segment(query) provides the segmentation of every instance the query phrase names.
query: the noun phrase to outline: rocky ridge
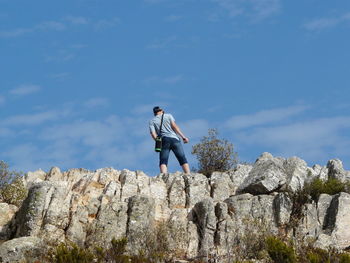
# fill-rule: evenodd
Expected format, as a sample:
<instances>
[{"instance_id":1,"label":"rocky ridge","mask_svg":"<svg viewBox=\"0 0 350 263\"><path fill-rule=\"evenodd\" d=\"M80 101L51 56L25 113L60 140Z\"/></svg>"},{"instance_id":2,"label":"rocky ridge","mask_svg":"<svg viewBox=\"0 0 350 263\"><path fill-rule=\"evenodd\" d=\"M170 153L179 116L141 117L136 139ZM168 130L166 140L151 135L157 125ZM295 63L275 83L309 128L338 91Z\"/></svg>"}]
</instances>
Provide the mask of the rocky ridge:
<instances>
[{"instance_id":1,"label":"rocky ridge","mask_svg":"<svg viewBox=\"0 0 350 263\"><path fill-rule=\"evenodd\" d=\"M302 160L296 157L285 159L264 152L254 164L239 165L235 170L225 173L214 172L209 179L201 174L186 175L181 173L163 174L153 177L149 177L141 171L118 170L107 168L91 171L83 169L74 169L62 172L56 166L47 173L42 171L30 172L25 176L24 181L29 190L28 196L20 208L0 202L0 240L10 240L0 245L0 262L16 262L22 260L27 252L36 255L44 244L71 241L84 246L95 245L108 246L112 238L128 237L129 242L128 247L129 251L136 251L147 239L147 233L164 221L175 229L169 239L185 258L211 255L224 256L231 252L233 245L248 231L255 231L263 228L273 234L282 233L316 241L314 245L325 249L330 246L340 249L350 248L350 194L340 193L333 196L322 194L317 202L308 203L303 206L303 216L293 229L286 228L291 221L292 201L286 191L295 192L303 188L304 184L315 178L327 179L336 178L344 182L350 181L350 171L344 171L341 160L330 160L326 166L317 165L310 167Z\"/></svg>"}]
</instances>

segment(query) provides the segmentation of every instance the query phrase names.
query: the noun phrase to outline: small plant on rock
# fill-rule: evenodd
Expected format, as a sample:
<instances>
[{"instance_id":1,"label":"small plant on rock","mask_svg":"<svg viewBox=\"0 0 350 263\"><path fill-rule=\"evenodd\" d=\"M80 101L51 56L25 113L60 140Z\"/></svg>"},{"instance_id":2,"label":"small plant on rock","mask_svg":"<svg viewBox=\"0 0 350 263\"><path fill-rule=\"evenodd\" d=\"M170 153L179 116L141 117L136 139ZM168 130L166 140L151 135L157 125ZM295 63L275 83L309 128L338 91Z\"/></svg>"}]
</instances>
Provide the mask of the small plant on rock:
<instances>
[{"instance_id":1,"label":"small plant on rock","mask_svg":"<svg viewBox=\"0 0 350 263\"><path fill-rule=\"evenodd\" d=\"M266 244L268 253L272 260L276 263L296 263L297 261L295 253L293 246L287 245L286 243L279 239L271 236L266 239Z\"/></svg>"},{"instance_id":2,"label":"small plant on rock","mask_svg":"<svg viewBox=\"0 0 350 263\"><path fill-rule=\"evenodd\" d=\"M220 172L224 172L228 171L234 167L237 163L237 153L233 151L233 144L224 139L219 139L217 129L208 129L208 135L203 137L200 142L192 147L192 152L196 157L198 161L198 172L203 174L209 177L212 173L216 171Z\"/></svg>"},{"instance_id":3,"label":"small plant on rock","mask_svg":"<svg viewBox=\"0 0 350 263\"><path fill-rule=\"evenodd\" d=\"M0 202L4 202L10 204L17 205L15 206L20 206L23 201L27 195L27 190L24 186L22 179L22 174L18 172L12 171L9 170L9 168L8 164L3 161L0 160Z\"/></svg>"}]
</instances>

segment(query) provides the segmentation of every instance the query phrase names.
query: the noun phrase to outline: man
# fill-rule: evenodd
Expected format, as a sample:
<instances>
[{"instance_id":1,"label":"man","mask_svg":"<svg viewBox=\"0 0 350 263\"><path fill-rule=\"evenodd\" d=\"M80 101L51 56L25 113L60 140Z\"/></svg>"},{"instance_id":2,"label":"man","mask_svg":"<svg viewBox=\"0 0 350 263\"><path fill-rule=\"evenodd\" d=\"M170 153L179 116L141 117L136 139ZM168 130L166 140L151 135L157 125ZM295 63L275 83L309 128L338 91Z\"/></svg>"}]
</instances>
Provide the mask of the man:
<instances>
[{"instance_id":1,"label":"man","mask_svg":"<svg viewBox=\"0 0 350 263\"><path fill-rule=\"evenodd\" d=\"M168 171L167 167L170 150L173 151L179 163L182 167L184 173L189 174L190 172L189 166L183 150L183 148L179 136L181 137L184 143L188 143L189 139L183 134L178 126L175 122L175 120L171 114L165 114L163 110L157 106L153 108L153 112L155 117L149 122L149 126L151 137L155 140L158 135L162 137L162 148L160 154L160 160L159 164L161 173L167 173ZM162 115L163 117L163 122L161 132L161 134L159 134L160 130Z\"/></svg>"}]
</instances>

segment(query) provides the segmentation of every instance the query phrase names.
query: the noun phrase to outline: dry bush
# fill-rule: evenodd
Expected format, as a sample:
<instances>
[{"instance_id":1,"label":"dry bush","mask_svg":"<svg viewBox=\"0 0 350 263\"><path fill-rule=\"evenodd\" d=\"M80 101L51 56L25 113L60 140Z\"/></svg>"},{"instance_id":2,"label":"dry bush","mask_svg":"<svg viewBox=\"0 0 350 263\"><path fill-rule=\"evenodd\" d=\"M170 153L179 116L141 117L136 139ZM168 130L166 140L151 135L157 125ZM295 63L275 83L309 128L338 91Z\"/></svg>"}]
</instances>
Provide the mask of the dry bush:
<instances>
[{"instance_id":1,"label":"dry bush","mask_svg":"<svg viewBox=\"0 0 350 263\"><path fill-rule=\"evenodd\" d=\"M203 174L209 177L212 173L216 171L220 172L224 172L228 171L234 167L237 163L237 153L233 151L234 147L233 144L224 139L219 139L217 129L208 129L208 135L203 137L200 142L192 147L192 152L196 157L198 161L198 172Z\"/></svg>"},{"instance_id":2,"label":"dry bush","mask_svg":"<svg viewBox=\"0 0 350 263\"><path fill-rule=\"evenodd\" d=\"M20 206L27 195L27 190L24 186L22 179L22 174L18 172L12 171L9 170L9 168L8 164L3 161L0 161L0 202L4 202L10 204L17 205L15 206Z\"/></svg>"}]
</instances>

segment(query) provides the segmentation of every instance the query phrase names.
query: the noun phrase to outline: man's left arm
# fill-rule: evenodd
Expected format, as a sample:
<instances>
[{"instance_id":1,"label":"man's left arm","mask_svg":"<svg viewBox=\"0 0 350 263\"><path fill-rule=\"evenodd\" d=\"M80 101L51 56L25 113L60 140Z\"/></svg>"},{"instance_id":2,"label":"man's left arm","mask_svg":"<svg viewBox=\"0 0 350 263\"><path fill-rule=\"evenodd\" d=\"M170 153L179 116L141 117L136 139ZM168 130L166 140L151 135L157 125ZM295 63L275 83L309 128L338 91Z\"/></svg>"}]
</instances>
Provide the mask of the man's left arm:
<instances>
[{"instance_id":1,"label":"man's left arm","mask_svg":"<svg viewBox=\"0 0 350 263\"><path fill-rule=\"evenodd\" d=\"M185 142L183 143L188 143L189 141L189 140L181 131L179 127L175 122L173 119L171 122L171 126L174 131L179 135L180 135L182 139Z\"/></svg>"}]
</instances>

